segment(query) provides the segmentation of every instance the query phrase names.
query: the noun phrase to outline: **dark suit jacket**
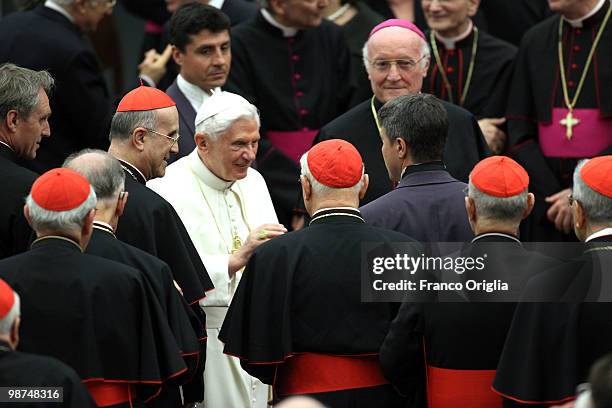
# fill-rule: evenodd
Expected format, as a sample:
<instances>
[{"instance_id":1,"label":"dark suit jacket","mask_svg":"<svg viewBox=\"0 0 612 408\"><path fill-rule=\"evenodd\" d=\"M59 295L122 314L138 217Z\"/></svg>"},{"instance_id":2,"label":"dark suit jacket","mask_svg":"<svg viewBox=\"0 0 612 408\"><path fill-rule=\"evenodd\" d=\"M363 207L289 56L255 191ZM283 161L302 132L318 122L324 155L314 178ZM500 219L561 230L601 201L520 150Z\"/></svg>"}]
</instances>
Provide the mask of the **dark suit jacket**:
<instances>
[{"instance_id":1,"label":"dark suit jacket","mask_svg":"<svg viewBox=\"0 0 612 408\"><path fill-rule=\"evenodd\" d=\"M48 70L55 79L56 87L50 98L52 113L50 120L52 137L43 139L35 160L27 165L39 173L54 167L59 167L69 154L87 147L104 149L108 147L108 127L111 114L111 103L104 79L102 75L96 55L78 28L63 15L47 7L41 6L31 11L11 14L0 22L0 63L9 62L35 70Z\"/></svg>"},{"instance_id":2,"label":"dark suit jacket","mask_svg":"<svg viewBox=\"0 0 612 408\"><path fill-rule=\"evenodd\" d=\"M165 92L175 101L179 116L179 130L180 138L178 142L179 146L179 153L169 158L169 164L191 153L195 147L194 134L195 136L195 124L196 112L190 102L177 86L176 80L175 79L171 86Z\"/></svg>"},{"instance_id":3,"label":"dark suit jacket","mask_svg":"<svg viewBox=\"0 0 612 408\"><path fill-rule=\"evenodd\" d=\"M23 215L23 208L25 201L25 197L28 195L33 183L37 177L37 174L17 164L17 158L15 154L11 149L0 143L0 185L2 185L2 198L0 201L0 259L23 252L27 250L30 242L34 239L34 234Z\"/></svg>"},{"instance_id":4,"label":"dark suit jacket","mask_svg":"<svg viewBox=\"0 0 612 408\"><path fill-rule=\"evenodd\" d=\"M361 208L362 215L368 224L404 233L421 242L439 242L470 241L473 237L468 221L464 203L464 195L463 190L466 184L455 179L439 164L431 163L407 168L397 188Z\"/></svg>"}]
</instances>

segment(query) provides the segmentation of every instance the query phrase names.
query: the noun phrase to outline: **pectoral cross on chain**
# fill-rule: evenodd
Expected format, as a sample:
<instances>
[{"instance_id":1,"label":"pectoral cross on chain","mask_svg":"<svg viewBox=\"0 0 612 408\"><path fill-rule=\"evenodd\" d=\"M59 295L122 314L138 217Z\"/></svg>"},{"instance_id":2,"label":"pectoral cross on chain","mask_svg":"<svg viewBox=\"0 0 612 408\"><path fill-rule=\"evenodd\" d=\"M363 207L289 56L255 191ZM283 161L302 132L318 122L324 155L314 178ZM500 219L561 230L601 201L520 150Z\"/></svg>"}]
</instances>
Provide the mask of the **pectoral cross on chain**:
<instances>
[{"instance_id":1,"label":"pectoral cross on chain","mask_svg":"<svg viewBox=\"0 0 612 408\"><path fill-rule=\"evenodd\" d=\"M571 140L573 136L573 127L581 123L579 119L574 117L572 112L571 110L567 113L566 117L559 122L561 125L566 127L566 136L568 140Z\"/></svg>"}]
</instances>

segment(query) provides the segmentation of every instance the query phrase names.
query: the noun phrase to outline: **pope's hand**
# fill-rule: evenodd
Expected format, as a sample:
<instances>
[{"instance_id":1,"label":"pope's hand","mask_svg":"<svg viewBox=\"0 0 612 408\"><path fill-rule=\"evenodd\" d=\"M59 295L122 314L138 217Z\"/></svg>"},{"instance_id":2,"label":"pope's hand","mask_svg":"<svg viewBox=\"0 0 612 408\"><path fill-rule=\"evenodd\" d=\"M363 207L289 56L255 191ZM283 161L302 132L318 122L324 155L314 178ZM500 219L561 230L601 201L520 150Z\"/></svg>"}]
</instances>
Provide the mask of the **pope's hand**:
<instances>
[{"instance_id":1,"label":"pope's hand","mask_svg":"<svg viewBox=\"0 0 612 408\"><path fill-rule=\"evenodd\" d=\"M234 253L230 255L228 270L230 278L239 270L245 266L254 250L260 245L275 237L279 236L287 232L287 229L281 224L263 224L250 232L244 244Z\"/></svg>"}]
</instances>

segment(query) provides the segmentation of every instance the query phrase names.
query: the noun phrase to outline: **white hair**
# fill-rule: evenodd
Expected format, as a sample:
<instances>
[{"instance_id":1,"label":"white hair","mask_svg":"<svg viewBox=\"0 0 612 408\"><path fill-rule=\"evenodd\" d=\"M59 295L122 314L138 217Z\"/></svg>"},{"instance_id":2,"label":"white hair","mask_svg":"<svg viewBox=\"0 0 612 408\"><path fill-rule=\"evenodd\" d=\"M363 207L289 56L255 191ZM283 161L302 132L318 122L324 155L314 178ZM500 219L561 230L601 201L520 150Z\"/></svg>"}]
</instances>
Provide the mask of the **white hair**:
<instances>
[{"instance_id":1,"label":"white hair","mask_svg":"<svg viewBox=\"0 0 612 408\"><path fill-rule=\"evenodd\" d=\"M86 200L78 207L74 209L66 211L55 211L47 210L39 206L34 200L30 193L26 199L26 204L28 208L32 226L35 231L67 231L82 228L84 224L87 214L96 207L97 200L95 192L90 185L90 192Z\"/></svg>"},{"instance_id":2,"label":"white hair","mask_svg":"<svg viewBox=\"0 0 612 408\"><path fill-rule=\"evenodd\" d=\"M419 63L421 68L424 69L427 65L430 59L431 51L429 45L426 41L419 37L421 41L420 54L420 58L421 58ZM367 72L369 72L370 65L368 45L369 45L369 38L365 43L363 47L362 52L363 62L365 66Z\"/></svg>"},{"instance_id":3,"label":"white hair","mask_svg":"<svg viewBox=\"0 0 612 408\"><path fill-rule=\"evenodd\" d=\"M255 120L259 130L260 124L260 119L258 110L253 104L247 103L242 103L220 112L215 115L208 118L196 125L196 133L200 133L208 135L213 140L217 140L219 136L227 132L235 122L241 119Z\"/></svg>"},{"instance_id":4,"label":"white hair","mask_svg":"<svg viewBox=\"0 0 612 408\"><path fill-rule=\"evenodd\" d=\"M354 185L350 187L344 188L336 188L327 186L318 181L312 174L309 168L307 160L308 152L307 152L302 155L300 159L301 175L307 178L311 185L313 192L323 195L332 192L351 191L357 194L361 189L363 185L363 177ZM362 165L362 177L365 169Z\"/></svg>"},{"instance_id":5,"label":"white hair","mask_svg":"<svg viewBox=\"0 0 612 408\"><path fill-rule=\"evenodd\" d=\"M2 319L0 319L0 335L6 335L10 334L11 329L16 318L21 315L20 310L20 298L18 294L13 290L14 296L14 303L11 309L6 316Z\"/></svg>"},{"instance_id":6,"label":"white hair","mask_svg":"<svg viewBox=\"0 0 612 408\"><path fill-rule=\"evenodd\" d=\"M612 198L605 196L594 190L586 184L585 184L580 175L580 171L584 165L589 161L587 160L582 160L575 168L573 176L573 188L572 195L575 200L579 202L584 210L586 219L591 223L598 224L612 224Z\"/></svg>"},{"instance_id":7,"label":"white hair","mask_svg":"<svg viewBox=\"0 0 612 408\"><path fill-rule=\"evenodd\" d=\"M483 192L473 185L470 178L468 189L468 194L474 201L477 213L479 217L489 220L515 222L520 221L524 212L528 205L528 188L518 194L510 197L498 197L487 194Z\"/></svg>"}]
</instances>

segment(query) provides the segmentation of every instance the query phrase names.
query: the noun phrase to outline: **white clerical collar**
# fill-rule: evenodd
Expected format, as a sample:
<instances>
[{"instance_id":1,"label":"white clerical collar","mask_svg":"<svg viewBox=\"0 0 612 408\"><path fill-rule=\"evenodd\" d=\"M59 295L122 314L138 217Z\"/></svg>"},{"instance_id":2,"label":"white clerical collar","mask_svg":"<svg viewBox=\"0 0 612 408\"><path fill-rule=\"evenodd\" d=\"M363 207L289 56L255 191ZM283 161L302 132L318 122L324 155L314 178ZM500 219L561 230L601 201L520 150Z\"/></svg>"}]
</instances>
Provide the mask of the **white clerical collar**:
<instances>
[{"instance_id":1,"label":"white clerical collar","mask_svg":"<svg viewBox=\"0 0 612 408\"><path fill-rule=\"evenodd\" d=\"M131 167L128 168L122 165L122 167L130 173L134 178L136 177L133 173L132 175L132 170L135 170L142 178L145 182L148 181L147 179L141 171L135 166L131 163L126 160L121 159L117 159L121 162L123 162Z\"/></svg>"},{"instance_id":2,"label":"white clerical collar","mask_svg":"<svg viewBox=\"0 0 612 408\"><path fill-rule=\"evenodd\" d=\"M336 210L350 210L359 212L360 211L356 208L352 207L329 207L325 208L322 208L317 210L312 214L312 218L316 217L318 213L325 211Z\"/></svg>"},{"instance_id":3,"label":"white clerical collar","mask_svg":"<svg viewBox=\"0 0 612 408\"><path fill-rule=\"evenodd\" d=\"M571 20L564 17L563 17L572 27L576 28L580 28L583 26L583 22L597 13L604 5L607 0L599 0L598 4L588 13L584 16L577 19L575 19Z\"/></svg>"},{"instance_id":4,"label":"white clerical collar","mask_svg":"<svg viewBox=\"0 0 612 408\"><path fill-rule=\"evenodd\" d=\"M277 22L271 14L265 9L261 9L261 13L265 20L270 24L275 27L280 29L282 32L284 37L292 37L296 35L298 31L296 28L288 27L284 26Z\"/></svg>"},{"instance_id":5,"label":"white clerical collar","mask_svg":"<svg viewBox=\"0 0 612 408\"><path fill-rule=\"evenodd\" d=\"M601 230L592 234L588 237L586 238L585 242L588 242L597 238L605 236L612 236L612 227L608 227Z\"/></svg>"},{"instance_id":6,"label":"white clerical collar","mask_svg":"<svg viewBox=\"0 0 612 408\"><path fill-rule=\"evenodd\" d=\"M212 188L220 191L224 191L232 187L235 181L227 181L222 179L217 176L205 165L203 161L200 157L198 153L198 149L196 148L190 153L188 158L191 168L198 178L199 177L206 185Z\"/></svg>"},{"instance_id":7,"label":"white clerical collar","mask_svg":"<svg viewBox=\"0 0 612 408\"><path fill-rule=\"evenodd\" d=\"M478 241L484 237L501 237L510 239L519 243L520 244L521 243L519 239L515 236L505 233L489 232L491 233L484 233L479 235L474 238L473 238L471 242L473 243Z\"/></svg>"},{"instance_id":8,"label":"white clerical collar","mask_svg":"<svg viewBox=\"0 0 612 408\"><path fill-rule=\"evenodd\" d=\"M221 9L224 3L224 0L210 0L208 4L211 6L215 7L219 9Z\"/></svg>"},{"instance_id":9,"label":"white clerical collar","mask_svg":"<svg viewBox=\"0 0 612 408\"><path fill-rule=\"evenodd\" d=\"M442 42L447 50L451 50L455 49L455 44L460 41L468 37L471 33L473 29L473 24L470 19L468 28L461 34L455 37L450 38L444 37L437 32L434 31L436 38L441 42Z\"/></svg>"},{"instance_id":10,"label":"white clerical collar","mask_svg":"<svg viewBox=\"0 0 612 408\"><path fill-rule=\"evenodd\" d=\"M180 74L177 77L177 85L180 91L183 93L194 109L196 113L204 101L214 93L220 91L220 87L210 90L211 94L210 94L205 90L196 85L189 82Z\"/></svg>"},{"instance_id":11,"label":"white clerical collar","mask_svg":"<svg viewBox=\"0 0 612 408\"><path fill-rule=\"evenodd\" d=\"M65 16L70 22L75 23L75 21L73 17L62 7L51 0L46 0L44 4L44 6L56 11Z\"/></svg>"},{"instance_id":12,"label":"white clerical collar","mask_svg":"<svg viewBox=\"0 0 612 408\"><path fill-rule=\"evenodd\" d=\"M0 140L0 144L4 145L10 149L11 151L15 152L13 148L8 144L3 141Z\"/></svg>"}]
</instances>

